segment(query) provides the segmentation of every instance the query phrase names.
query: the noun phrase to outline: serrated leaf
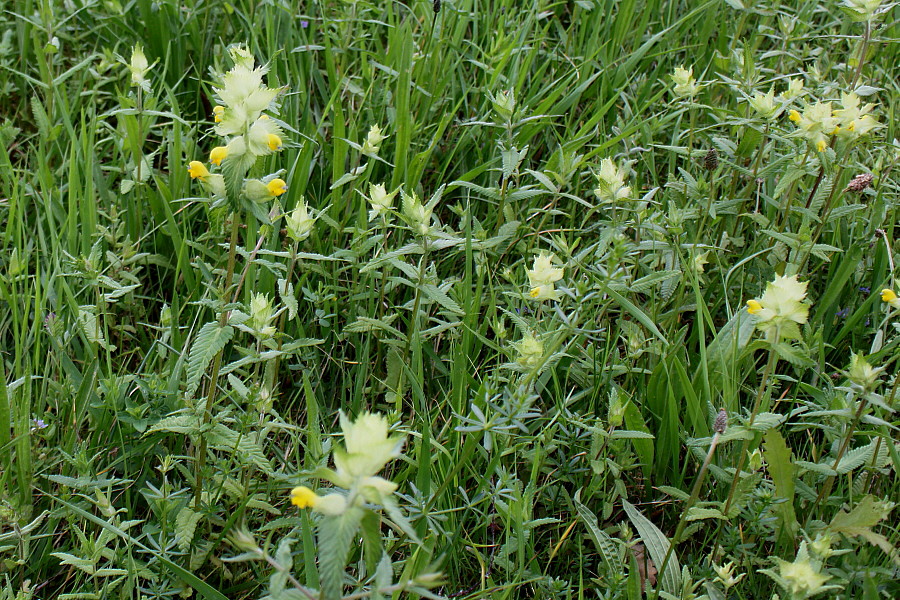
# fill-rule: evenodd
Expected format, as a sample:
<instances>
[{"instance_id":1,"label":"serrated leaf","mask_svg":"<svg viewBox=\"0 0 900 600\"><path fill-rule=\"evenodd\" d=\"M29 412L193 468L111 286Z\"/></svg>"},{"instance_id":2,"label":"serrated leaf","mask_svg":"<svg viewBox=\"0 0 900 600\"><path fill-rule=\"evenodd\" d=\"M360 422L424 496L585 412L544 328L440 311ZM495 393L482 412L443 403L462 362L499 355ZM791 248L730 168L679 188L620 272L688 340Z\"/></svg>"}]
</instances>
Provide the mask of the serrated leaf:
<instances>
[{"instance_id":1,"label":"serrated leaf","mask_svg":"<svg viewBox=\"0 0 900 600\"><path fill-rule=\"evenodd\" d=\"M95 572L96 568L95 562L87 559L81 558L71 554L63 552L55 552L50 555L59 559L63 565L68 565L73 566L86 573L92 576Z\"/></svg>"},{"instance_id":2,"label":"serrated leaf","mask_svg":"<svg viewBox=\"0 0 900 600\"><path fill-rule=\"evenodd\" d=\"M425 284L420 287L426 297L433 302L435 302L441 306L446 310L457 315L464 315L464 312L457 303L453 300L444 292L436 286L432 284Z\"/></svg>"},{"instance_id":3,"label":"serrated leaf","mask_svg":"<svg viewBox=\"0 0 900 600\"><path fill-rule=\"evenodd\" d=\"M775 488L776 496L786 501L773 506L773 512L778 515L782 526L781 535L792 538L796 535L799 525L797 521L794 507L795 485L795 472L796 468L793 462L791 450L787 446L785 440L776 429L769 429L764 435L764 454Z\"/></svg>"},{"instance_id":4,"label":"serrated leaf","mask_svg":"<svg viewBox=\"0 0 900 600\"><path fill-rule=\"evenodd\" d=\"M153 433L157 431L163 431L188 435L194 435L199 431L200 421L198 417L194 415L181 413L169 416L162 419L149 428L145 434Z\"/></svg>"},{"instance_id":5,"label":"serrated leaf","mask_svg":"<svg viewBox=\"0 0 900 600\"><path fill-rule=\"evenodd\" d=\"M867 463L871 458L877 444L877 439L873 439L870 443L847 452L843 456L835 469L838 474L845 474Z\"/></svg>"},{"instance_id":6,"label":"serrated leaf","mask_svg":"<svg viewBox=\"0 0 900 600\"><path fill-rule=\"evenodd\" d=\"M244 464L248 464L247 460L268 475L272 475L274 471L269 461L260 447L251 437L232 430L223 424L217 422L206 438L211 448L230 452L240 461Z\"/></svg>"},{"instance_id":7,"label":"serrated leaf","mask_svg":"<svg viewBox=\"0 0 900 600\"><path fill-rule=\"evenodd\" d=\"M295 296L293 284L284 279L278 279L278 285L279 297L288 309L288 319L292 320L296 317L298 310L298 304Z\"/></svg>"},{"instance_id":8,"label":"serrated leaf","mask_svg":"<svg viewBox=\"0 0 900 600\"><path fill-rule=\"evenodd\" d=\"M655 564L661 569L665 566L665 570L660 574L660 584L665 591L675 595L681 591L681 569L676 552L672 551L669 557L668 564L663 565L670 548L671 544L664 534L632 504L623 498L621 502L628 516L638 533Z\"/></svg>"},{"instance_id":9,"label":"serrated leaf","mask_svg":"<svg viewBox=\"0 0 900 600\"><path fill-rule=\"evenodd\" d=\"M220 327L217 322L208 322L200 330L191 348L188 360L187 373L187 380L185 393L188 398L192 398L198 387L204 373L216 354L221 351L233 336L235 330L230 326Z\"/></svg>"},{"instance_id":10,"label":"serrated leaf","mask_svg":"<svg viewBox=\"0 0 900 600\"><path fill-rule=\"evenodd\" d=\"M347 555L354 540L364 513L362 508L351 506L343 515L333 516L323 516L318 526L319 572L320 576L320 600L339 600L342 594L344 573Z\"/></svg>"},{"instance_id":11,"label":"serrated leaf","mask_svg":"<svg viewBox=\"0 0 900 600\"><path fill-rule=\"evenodd\" d=\"M689 509L686 518L687 521L693 521L709 519L718 519L723 520L727 518L719 509L699 507L694 506Z\"/></svg>"},{"instance_id":12,"label":"serrated leaf","mask_svg":"<svg viewBox=\"0 0 900 600\"><path fill-rule=\"evenodd\" d=\"M196 512L187 506L183 506L179 511L176 517L176 527L175 531L177 538L177 542L179 549L183 552L187 552L191 545L197 525L202 517L202 513Z\"/></svg>"},{"instance_id":13,"label":"serrated leaf","mask_svg":"<svg viewBox=\"0 0 900 600\"><path fill-rule=\"evenodd\" d=\"M757 431L764 432L779 426L787 419L787 416L768 412L764 412L757 414L750 429Z\"/></svg>"}]
</instances>

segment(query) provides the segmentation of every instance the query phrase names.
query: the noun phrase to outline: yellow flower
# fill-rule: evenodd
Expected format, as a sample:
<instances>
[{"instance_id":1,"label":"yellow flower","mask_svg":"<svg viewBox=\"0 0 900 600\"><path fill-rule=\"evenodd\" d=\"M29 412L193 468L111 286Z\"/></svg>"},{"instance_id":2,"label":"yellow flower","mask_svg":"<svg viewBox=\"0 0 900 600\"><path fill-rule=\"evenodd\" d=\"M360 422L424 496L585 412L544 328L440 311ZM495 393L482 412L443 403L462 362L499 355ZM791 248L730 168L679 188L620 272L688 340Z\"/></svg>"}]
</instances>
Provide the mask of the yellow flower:
<instances>
[{"instance_id":1,"label":"yellow flower","mask_svg":"<svg viewBox=\"0 0 900 600\"><path fill-rule=\"evenodd\" d=\"M804 138L821 153L828 147L829 137L838 131L839 123L838 119L833 116L830 102L817 102L816 104L807 106L801 114L794 110L790 112L789 117L799 128L795 134Z\"/></svg>"},{"instance_id":2,"label":"yellow flower","mask_svg":"<svg viewBox=\"0 0 900 600\"><path fill-rule=\"evenodd\" d=\"M700 86L696 84L693 75L693 68L686 69L682 66L674 68L671 78L675 84L673 92L679 97L694 96L699 91Z\"/></svg>"},{"instance_id":3,"label":"yellow flower","mask_svg":"<svg viewBox=\"0 0 900 600\"><path fill-rule=\"evenodd\" d=\"M782 561L780 568L780 576L786 582L788 590L796 597L806 598L815 594L820 591L830 576L822 575L811 563L809 559L788 563Z\"/></svg>"},{"instance_id":4,"label":"yellow flower","mask_svg":"<svg viewBox=\"0 0 900 600\"><path fill-rule=\"evenodd\" d=\"M202 181L211 174L202 162L194 160L196 161L190 161L189 165L188 172L191 178L194 179L200 178Z\"/></svg>"},{"instance_id":5,"label":"yellow flower","mask_svg":"<svg viewBox=\"0 0 900 600\"><path fill-rule=\"evenodd\" d=\"M602 160L599 172L595 174L598 181L598 185L593 191L596 197L604 203L614 203L618 200L629 198L631 194L631 188L625 185L625 174L621 172L616 164L612 159L607 158Z\"/></svg>"},{"instance_id":6,"label":"yellow flower","mask_svg":"<svg viewBox=\"0 0 900 600\"><path fill-rule=\"evenodd\" d=\"M335 493L320 496L306 486L300 486L292 489L291 494L291 503L300 508L311 508L316 511L326 515L335 516L342 514L346 511L347 506L346 499L343 495Z\"/></svg>"},{"instance_id":7,"label":"yellow flower","mask_svg":"<svg viewBox=\"0 0 900 600\"><path fill-rule=\"evenodd\" d=\"M214 122L219 123L222 121L225 110L223 106L217 105L213 107Z\"/></svg>"},{"instance_id":8,"label":"yellow flower","mask_svg":"<svg viewBox=\"0 0 900 600\"><path fill-rule=\"evenodd\" d=\"M279 196L283 194L287 191L287 184L283 179L277 178L269 182L266 187L270 193L274 196Z\"/></svg>"},{"instance_id":9,"label":"yellow flower","mask_svg":"<svg viewBox=\"0 0 900 600\"><path fill-rule=\"evenodd\" d=\"M215 165L220 166L222 161L228 156L228 148L224 146L220 146L214 148L210 153L210 162Z\"/></svg>"},{"instance_id":10,"label":"yellow flower","mask_svg":"<svg viewBox=\"0 0 900 600\"><path fill-rule=\"evenodd\" d=\"M403 436L388 436L389 430L387 419L381 414L364 412L353 422L341 411L339 416L344 438L344 448L336 447L334 451L334 460L339 481L348 482L348 487L364 478L370 478L380 471L388 462L399 455L403 442ZM386 490L379 482L368 482Z\"/></svg>"},{"instance_id":11,"label":"yellow flower","mask_svg":"<svg viewBox=\"0 0 900 600\"><path fill-rule=\"evenodd\" d=\"M382 132L378 125L372 125L367 135L367 137L361 148L361 152L366 155L375 156L377 155L380 149L380 144L386 137Z\"/></svg>"},{"instance_id":12,"label":"yellow flower","mask_svg":"<svg viewBox=\"0 0 900 600\"><path fill-rule=\"evenodd\" d=\"M765 292L761 298L748 300L747 305L748 312L756 317L756 327L765 332L770 340L779 341L783 338L796 339L801 338L798 326L807 322L809 307L804 302L808 282L799 282L796 275L788 277L784 276L776 276L775 280L767 284Z\"/></svg>"},{"instance_id":13,"label":"yellow flower","mask_svg":"<svg viewBox=\"0 0 900 600\"><path fill-rule=\"evenodd\" d=\"M372 207L369 213L369 219L370 221L380 216L384 216L395 207L390 205L397 192L388 193L383 183L375 185L370 183L369 188L369 196L367 199Z\"/></svg>"},{"instance_id":14,"label":"yellow flower","mask_svg":"<svg viewBox=\"0 0 900 600\"><path fill-rule=\"evenodd\" d=\"M529 294L532 298L540 301L550 299L555 300L559 300L559 293L555 289L554 283L563 277L564 268L553 267L553 262L556 257L554 254L541 251L539 255L535 258L532 269L526 271L529 281L530 290Z\"/></svg>"},{"instance_id":15,"label":"yellow flower","mask_svg":"<svg viewBox=\"0 0 900 600\"><path fill-rule=\"evenodd\" d=\"M294 487L291 493L291 500L292 504L301 508L312 508L319 497L313 490L305 486Z\"/></svg>"},{"instance_id":16,"label":"yellow flower","mask_svg":"<svg viewBox=\"0 0 900 600\"><path fill-rule=\"evenodd\" d=\"M846 94L841 93L841 98L842 108L834 111L834 115L840 120L840 128L838 133L843 137L854 139L863 136L873 129L879 126L877 120L869 114L874 109L875 105L870 103L860 107L860 99L858 95L854 93Z\"/></svg>"},{"instance_id":17,"label":"yellow flower","mask_svg":"<svg viewBox=\"0 0 900 600\"><path fill-rule=\"evenodd\" d=\"M892 289L886 288L881 291L881 297L882 301L886 302L891 306L896 309L900 309L900 298Z\"/></svg>"},{"instance_id":18,"label":"yellow flower","mask_svg":"<svg viewBox=\"0 0 900 600\"><path fill-rule=\"evenodd\" d=\"M268 133L267 136L267 145L270 150L274 151L278 151L282 150L283 146L281 137L273 133Z\"/></svg>"}]
</instances>

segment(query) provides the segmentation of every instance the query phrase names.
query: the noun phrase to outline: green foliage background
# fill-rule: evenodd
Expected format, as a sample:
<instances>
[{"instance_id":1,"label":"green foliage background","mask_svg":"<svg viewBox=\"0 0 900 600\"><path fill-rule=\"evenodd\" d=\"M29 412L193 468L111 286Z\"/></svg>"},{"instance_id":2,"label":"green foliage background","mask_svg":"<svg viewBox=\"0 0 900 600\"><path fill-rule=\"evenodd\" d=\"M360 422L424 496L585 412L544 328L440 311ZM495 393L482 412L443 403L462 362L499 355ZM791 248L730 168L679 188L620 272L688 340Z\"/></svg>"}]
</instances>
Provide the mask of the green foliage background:
<instances>
[{"instance_id":1,"label":"green foliage background","mask_svg":"<svg viewBox=\"0 0 900 600\"><path fill-rule=\"evenodd\" d=\"M0 367L0 598L165 598L193 589L202 598L256 598L272 591L268 562L233 562L236 532L248 532L307 586L318 587L314 517L289 505L287 492L326 465L339 412L384 411L407 437L405 457L387 470L421 545L388 521L362 524L386 547L396 581L441 570L444 584L429 593L475 598L640 598L639 558L625 547L641 537L652 560L684 524L673 550L684 572L667 570L660 584L676 597L768 598L778 587L758 570L795 557L800 543L833 525L838 553L826 563L836 597L888 598L896 596L898 532L856 512L864 533L832 522L869 496L897 501L897 320L877 294L895 285L898 190L898 9L890 6L873 28L849 19L836 2L747 3L646 0L491 2L386 2L20 0L0 11ZM267 159L268 172L285 168L289 190L278 201L288 211L304 198L320 217L292 271L298 314L281 322L286 347L275 359L244 332L196 348L201 329L222 311L231 220L225 210L213 210L185 167L211 150L212 70L228 69L227 46L239 41L269 67L268 86L289 86L278 117L291 128L289 148ZM768 124L754 115L746 99L802 77L809 98L839 102L857 75L882 127L845 152L810 153L784 113ZM810 317L801 341L768 353L743 305L786 269L809 283ZM248 214L238 237L239 303L259 291L280 304L277 281L289 271L281 220L270 226ZM369 182L428 198L441 194L434 213L448 243L420 246L408 228L367 222ZM734 512L680 523L710 444L712 420L721 406L730 414L733 436L719 442L696 508L721 511L735 493ZM530 300L526 274L539 250L553 252L565 270L559 303ZM629 164L633 202L601 206L593 192L601 158ZM879 397L862 403L842 374L856 351L883 368ZM347 589L369 589L378 562L360 545L350 550ZM124 64L138 42L153 65L139 106ZM209 388L208 364L221 347L223 367L210 424L195 415ZM694 100L674 98L670 73L684 64L703 86ZM518 364L518 342L530 331L543 342L544 353L537 369ZM376 123L388 134L377 160L361 158L357 147ZM734 561L746 578L728 591L715 581L714 564ZM730 489L746 453L761 446L765 463ZM490 98L512 89L517 107L510 122L500 118ZM873 186L857 194L845 188L862 172L874 175ZM756 398L764 398L765 415L748 419Z\"/></svg>"}]
</instances>

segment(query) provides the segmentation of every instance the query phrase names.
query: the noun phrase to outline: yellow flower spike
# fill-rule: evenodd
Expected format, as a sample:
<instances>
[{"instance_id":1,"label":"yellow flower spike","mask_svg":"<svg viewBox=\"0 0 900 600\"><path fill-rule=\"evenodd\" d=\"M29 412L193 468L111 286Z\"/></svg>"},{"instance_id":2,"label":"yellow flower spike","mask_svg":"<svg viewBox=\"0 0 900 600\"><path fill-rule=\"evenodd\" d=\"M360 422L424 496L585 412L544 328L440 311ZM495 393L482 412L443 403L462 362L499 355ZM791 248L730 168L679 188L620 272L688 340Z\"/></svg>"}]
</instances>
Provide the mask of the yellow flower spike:
<instances>
[{"instance_id":1,"label":"yellow flower spike","mask_svg":"<svg viewBox=\"0 0 900 600\"><path fill-rule=\"evenodd\" d=\"M282 139L278 135L270 133L271 134L267 134L267 144L269 149L273 151L278 151L282 150L283 146Z\"/></svg>"},{"instance_id":2,"label":"yellow flower spike","mask_svg":"<svg viewBox=\"0 0 900 600\"><path fill-rule=\"evenodd\" d=\"M798 123L801 119L800 113L796 110L792 109L789 113L789 120L794 121L792 122Z\"/></svg>"},{"instance_id":3,"label":"yellow flower spike","mask_svg":"<svg viewBox=\"0 0 900 600\"><path fill-rule=\"evenodd\" d=\"M747 311L751 314L755 314L762 310L762 305L756 300L751 299L747 301Z\"/></svg>"},{"instance_id":4,"label":"yellow flower spike","mask_svg":"<svg viewBox=\"0 0 900 600\"><path fill-rule=\"evenodd\" d=\"M300 486L292 489L290 496L291 496L291 503L300 508L313 508L319 498L319 496L312 490L305 486Z\"/></svg>"},{"instance_id":5,"label":"yellow flower spike","mask_svg":"<svg viewBox=\"0 0 900 600\"><path fill-rule=\"evenodd\" d=\"M287 191L287 185L285 181L279 178L276 178L269 182L266 186L270 193L274 196L279 196L283 194Z\"/></svg>"},{"instance_id":6,"label":"yellow flower spike","mask_svg":"<svg viewBox=\"0 0 900 600\"><path fill-rule=\"evenodd\" d=\"M188 172L191 178L194 179L200 178L202 180L209 176L210 173L203 163L195 160L190 162L188 167Z\"/></svg>"},{"instance_id":7,"label":"yellow flower spike","mask_svg":"<svg viewBox=\"0 0 900 600\"><path fill-rule=\"evenodd\" d=\"M228 148L224 146L220 146L214 148L210 153L210 162L215 165L220 166L222 161L228 156Z\"/></svg>"},{"instance_id":8,"label":"yellow flower spike","mask_svg":"<svg viewBox=\"0 0 900 600\"><path fill-rule=\"evenodd\" d=\"M222 121L225 110L223 106L217 105L213 107L214 122L219 123Z\"/></svg>"}]
</instances>

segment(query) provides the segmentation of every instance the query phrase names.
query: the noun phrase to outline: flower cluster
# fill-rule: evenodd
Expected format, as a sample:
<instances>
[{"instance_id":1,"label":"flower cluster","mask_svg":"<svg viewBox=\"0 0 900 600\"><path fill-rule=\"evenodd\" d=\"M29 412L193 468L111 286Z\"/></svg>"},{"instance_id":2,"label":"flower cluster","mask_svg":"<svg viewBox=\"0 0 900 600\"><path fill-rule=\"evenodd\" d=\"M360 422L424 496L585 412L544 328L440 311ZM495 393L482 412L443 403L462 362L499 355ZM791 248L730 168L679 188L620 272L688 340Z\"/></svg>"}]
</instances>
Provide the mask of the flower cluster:
<instances>
[{"instance_id":1,"label":"flower cluster","mask_svg":"<svg viewBox=\"0 0 900 600\"><path fill-rule=\"evenodd\" d=\"M808 106L801 112L794 110L789 111L789 119L798 126L797 135L806 139L818 152L822 152L828 147L831 136L837 136L842 139L854 140L865 135L880 125L878 121L870 114L876 105L871 103L862 105L857 93L841 94L841 108L833 110L831 102L817 102Z\"/></svg>"},{"instance_id":2,"label":"flower cluster","mask_svg":"<svg viewBox=\"0 0 900 600\"><path fill-rule=\"evenodd\" d=\"M765 333L769 341L778 342L784 339L799 339L801 335L798 325L807 323L809 306L803 302L806 296L808 282L799 282L796 275L791 276L776 276L775 280L767 284L765 292L761 298L747 300L747 312L756 317L756 327Z\"/></svg>"},{"instance_id":3,"label":"flower cluster","mask_svg":"<svg viewBox=\"0 0 900 600\"><path fill-rule=\"evenodd\" d=\"M209 155L209 163L218 168L229 162L239 178L260 158L281 151L284 146L284 134L281 126L264 111L277 112L276 98L283 93L284 88L269 88L262 82L268 66L254 66L254 58L244 47L238 45L228 48L234 67L220 77L220 85L213 88L219 103L213 108L214 132L224 138L224 143L212 149ZM244 182L243 197L258 202L266 201L285 193L287 189L287 183L275 174L261 179L251 179ZM225 197L226 185L222 174L213 174L203 162L195 160L189 164L189 173L192 179L198 179L214 197Z\"/></svg>"},{"instance_id":4,"label":"flower cluster","mask_svg":"<svg viewBox=\"0 0 900 600\"><path fill-rule=\"evenodd\" d=\"M322 476L335 485L345 489L347 493L333 492L322 496L305 486L296 487L291 492L291 502L301 508L310 508L322 514L334 516L343 514L350 506L361 506L365 501L384 505L390 503L390 495L399 487L394 483L377 475L389 461L399 456L405 436L388 436L388 422L383 415L364 412L353 422L341 411L340 422L344 437L344 447L337 446L333 452L335 470L325 470Z\"/></svg>"},{"instance_id":5,"label":"flower cluster","mask_svg":"<svg viewBox=\"0 0 900 600\"><path fill-rule=\"evenodd\" d=\"M625 185L625 179L626 173L624 169L620 170L614 161L609 158L601 160L600 170L595 175L597 178L597 187L593 190L596 197L603 203L615 203L620 200L629 198L631 195L631 188Z\"/></svg>"},{"instance_id":6,"label":"flower cluster","mask_svg":"<svg viewBox=\"0 0 900 600\"><path fill-rule=\"evenodd\" d=\"M531 298L541 301L546 300L559 300L559 294L555 287L555 282L560 280L563 275L563 268L553 267L553 262L556 257L554 254L541 251L539 255L535 258L532 269L526 271L529 281L530 289L529 294Z\"/></svg>"}]
</instances>

